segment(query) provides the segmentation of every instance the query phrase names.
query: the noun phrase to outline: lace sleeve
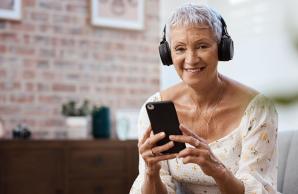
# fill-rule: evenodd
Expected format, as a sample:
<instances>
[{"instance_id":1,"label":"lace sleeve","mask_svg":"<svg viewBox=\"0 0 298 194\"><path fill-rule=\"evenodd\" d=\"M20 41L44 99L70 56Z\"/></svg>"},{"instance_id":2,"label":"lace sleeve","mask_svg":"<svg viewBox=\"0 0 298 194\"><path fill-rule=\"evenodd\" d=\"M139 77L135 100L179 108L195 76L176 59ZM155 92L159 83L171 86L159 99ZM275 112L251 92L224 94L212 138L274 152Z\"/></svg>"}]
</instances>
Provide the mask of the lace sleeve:
<instances>
[{"instance_id":1,"label":"lace sleeve","mask_svg":"<svg viewBox=\"0 0 298 194\"><path fill-rule=\"evenodd\" d=\"M235 176L240 179L244 183L245 189L245 194L273 194L277 193L276 187L277 183L277 130L278 118L277 113L273 104L269 99L259 94L247 111L247 126L242 131L242 147L241 156L239 164L239 168Z\"/></svg>"}]
</instances>

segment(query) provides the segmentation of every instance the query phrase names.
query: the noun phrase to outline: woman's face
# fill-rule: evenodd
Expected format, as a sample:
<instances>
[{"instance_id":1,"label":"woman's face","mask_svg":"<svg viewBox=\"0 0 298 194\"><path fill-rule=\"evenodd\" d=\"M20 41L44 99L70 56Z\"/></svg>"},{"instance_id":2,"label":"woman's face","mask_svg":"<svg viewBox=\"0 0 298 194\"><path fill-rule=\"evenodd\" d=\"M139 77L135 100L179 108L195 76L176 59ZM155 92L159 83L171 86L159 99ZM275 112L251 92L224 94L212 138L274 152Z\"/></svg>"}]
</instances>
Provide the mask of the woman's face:
<instances>
[{"instance_id":1,"label":"woman's face","mask_svg":"<svg viewBox=\"0 0 298 194\"><path fill-rule=\"evenodd\" d=\"M179 26L172 28L170 33L171 39L170 38L171 51L173 62L176 70L181 79L188 85L193 85L205 83L211 80L216 77L217 73L218 53L218 46L214 34L209 26L205 25L201 25L199 26L191 26L183 27Z\"/></svg>"}]
</instances>

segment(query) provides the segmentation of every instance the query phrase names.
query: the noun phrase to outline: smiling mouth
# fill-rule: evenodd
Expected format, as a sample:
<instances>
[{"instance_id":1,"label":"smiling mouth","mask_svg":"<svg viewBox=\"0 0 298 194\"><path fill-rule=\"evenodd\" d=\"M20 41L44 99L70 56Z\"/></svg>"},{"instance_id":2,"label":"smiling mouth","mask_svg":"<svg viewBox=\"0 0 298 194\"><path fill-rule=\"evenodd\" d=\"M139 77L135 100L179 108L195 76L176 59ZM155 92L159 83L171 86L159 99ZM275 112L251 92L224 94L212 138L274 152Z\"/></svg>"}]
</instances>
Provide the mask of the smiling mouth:
<instances>
[{"instance_id":1,"label":"smiling mouth","mask_svg":"<svg viewBox=\"0 0 298 194\"><path fill-rule=\"evenodd\" d=\"M197 68L185 68L183 69L187 72L194 73L203 71L206 67L199 67Z\"/></svg>"}]
</instances>

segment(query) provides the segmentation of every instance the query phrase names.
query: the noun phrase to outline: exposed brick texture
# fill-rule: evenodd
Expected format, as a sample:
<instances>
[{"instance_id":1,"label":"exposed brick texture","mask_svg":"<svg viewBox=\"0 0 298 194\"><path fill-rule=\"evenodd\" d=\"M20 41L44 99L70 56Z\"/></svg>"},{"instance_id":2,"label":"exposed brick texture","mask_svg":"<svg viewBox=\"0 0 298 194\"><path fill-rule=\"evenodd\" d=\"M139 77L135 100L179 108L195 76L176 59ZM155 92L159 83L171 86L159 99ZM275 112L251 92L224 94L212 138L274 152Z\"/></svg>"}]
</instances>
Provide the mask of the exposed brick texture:
<instances>
[{"instance_id":1,"label":"exposed brick texture","mask_svg":"<svg viewBox=\"0 0 298 194\"><path fill-rule=\"evenodd\" d=\"M134 108L138 109L147 97L159 89L159 75L160 62L158 56L159 32L159 0L145 1L145 27L142 31L107 28L92 26L90 22L90 0L23 0L21 21L0 20L0 117L5 121L6 135L11 135L11 129L19 123L26 123L34 132L46 135L64 128L64 118L61 114L61 104L69 100L75 100L81 102L86 98L94 104L105 105L111 107L113 126L115 128L115 110L126 108Z\"/></svg>"}]
</instances>

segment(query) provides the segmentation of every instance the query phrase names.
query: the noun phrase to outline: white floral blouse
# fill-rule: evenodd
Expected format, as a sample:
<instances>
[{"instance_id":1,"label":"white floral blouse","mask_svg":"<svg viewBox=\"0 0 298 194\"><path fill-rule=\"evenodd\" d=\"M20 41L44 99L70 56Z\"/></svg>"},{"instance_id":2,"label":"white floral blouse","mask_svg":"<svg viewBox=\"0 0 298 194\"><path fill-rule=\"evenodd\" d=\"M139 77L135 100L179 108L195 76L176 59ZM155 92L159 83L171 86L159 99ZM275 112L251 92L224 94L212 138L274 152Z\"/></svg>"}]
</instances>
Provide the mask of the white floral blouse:
<instances>
[{"instance_id":1,"label":"white floral blouse","mask_svg":"<svg viewBox=\"0 0 298 194\"><path fill-rule=\"evenodd\" d=\"M270 100L261 94L257 94L248 105L242 118L239 126L227 135L209 144L210 148L217 157L234 175L244 183L245 189L245 194L273 194L277 193L276 187L277 181L277 132L278 118L277 113L273 104ZM220 192L213 178L204 174L198 165L194 164L183 164L181 159L178 158L161 162L162 167L160 173L161 179L166 185L168 193L203 194L219 194ZM139 174L134 183L129 194L140 194L144 178L145 164L141 156L139 156ZM140 112L138 126L139 138L142 138L144 132L150 124L144 105ZM146 101L161 101L160 93L156 93Z\"/></svg>"}]
</instances>

